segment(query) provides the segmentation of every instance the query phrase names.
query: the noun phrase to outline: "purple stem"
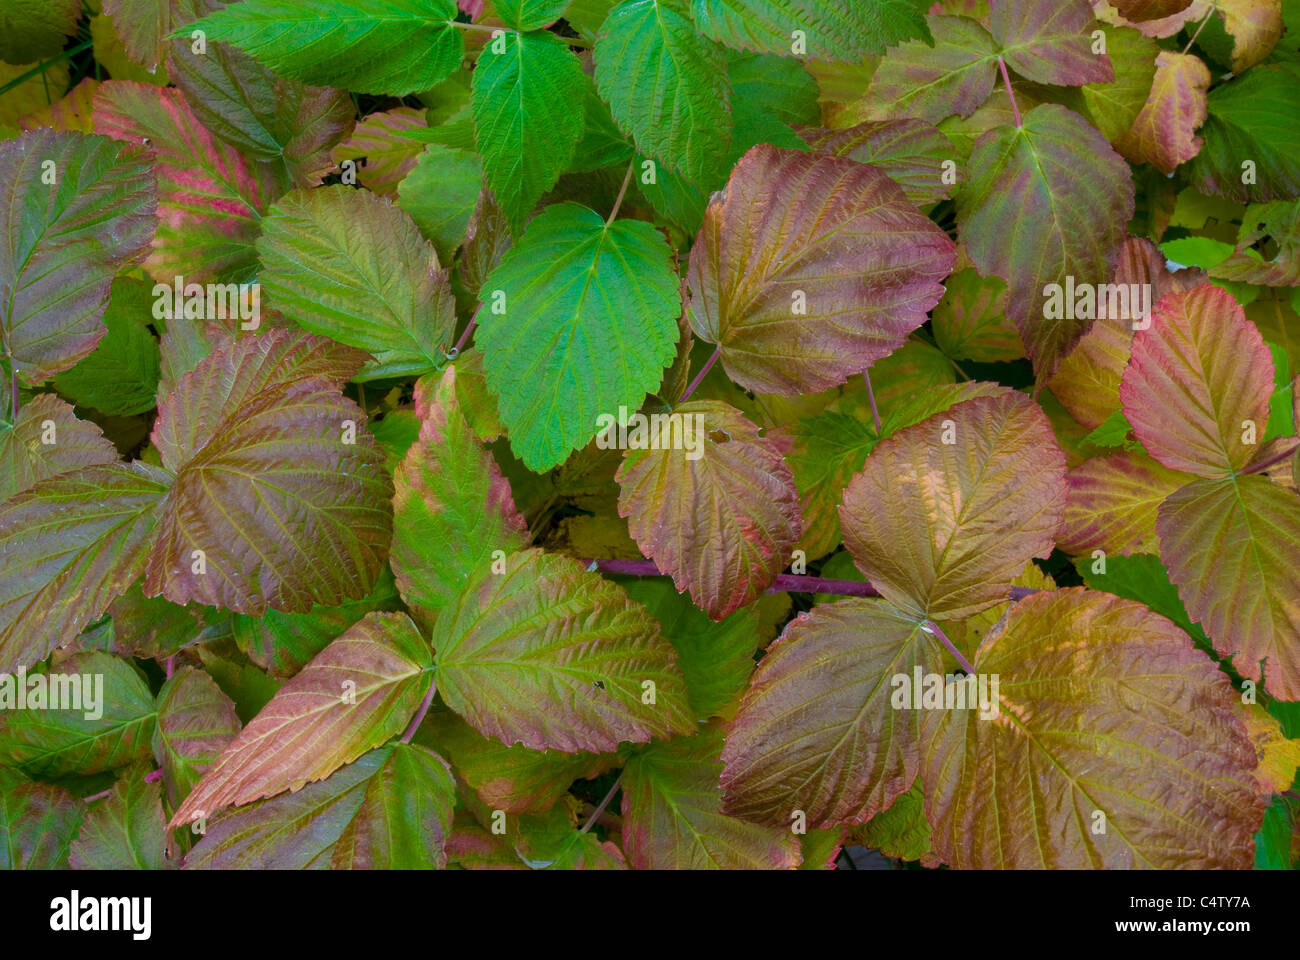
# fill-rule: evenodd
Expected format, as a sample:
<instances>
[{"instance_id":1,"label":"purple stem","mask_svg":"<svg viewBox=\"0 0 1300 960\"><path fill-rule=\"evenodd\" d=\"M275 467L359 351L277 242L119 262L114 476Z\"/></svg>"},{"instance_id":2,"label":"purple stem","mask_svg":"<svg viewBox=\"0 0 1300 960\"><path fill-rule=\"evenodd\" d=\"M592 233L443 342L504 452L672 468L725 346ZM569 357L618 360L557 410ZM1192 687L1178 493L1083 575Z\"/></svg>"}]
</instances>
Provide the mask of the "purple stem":
<instances>
[{"instance_id":1,"label":"purple stem","mask_svg":"<svg viewBox=\"0 0 1300 960\"><path fill-rule=\"evenodd\" d=\"M1003 57L999 54L998 62L1005 86L1009 98L1015 124L1018 128L1023 126L1021 116L1012 89L1008 70Z\"/></svg>"},{"instance_id":2,"label":"purple stem","mask_svg":"<svg viewBox=\"0 0 1300 960\"><path fill-rule=\"evenodd\" d=\"M168 680L172 677L175 663L175 657L174 655L167 658L165 662L165 676Z\"/></svg>"},{"instance_id":3,"label":"purple stem","mask_svg":"<svg viewBox=\"0 0 1300 960\"><path fill-rule=\"evenodd\" d=\"M605 796L578 833L582 834L587 833L607 808L621 784L622 772L618 776Z\"/></svg>"},{"instance_id":4,"label":"purple stem","mask_svg":"<svg viewBox=\"0 0 1300 960\"><path fill-rule=\"evenodd\" d=\"M470 337L476 326L476 317L473 317L461 335L453 348L453 354L458 356L460 352L466 345Z\"/></svg>"},{"instance_id":5,"label":"purple stem","mask_svg":"<svg viewBox=\"0 0 1300 960\"><path fill-rule=\"evenodd\" d=\"M1296 453L1297 447L1291 447L1261 462L1249 465L1242 470L1240 474L1252 474L1264 471L1270 467L1275 465L1288 459Z\"/></svg>"},{"instance_id":6,"label":"purple stem","mask_svg":"<svg viewBox=\"0 0 1300 960\"><path fill-rule=\"evenodd\" d=\"M957 661L967 675L972 675L976 672L973 666L949 639L936 622L930 620L925 623L922 628L938 637Z\"/></svg>"},{"instance_id":7,"label":"purple stem","mask_svg":"<svg viewBox=\"0 0 1300 960\"><path fill-rule=\"evenodd\" d=\"M870 582L825 578L807 575L779 574L767 593L793 592L865 597L877 597L882 595ZM584 558L580 561L590 566L593 562L597 570L606 574L641 576L668 576L659 570L653 561L643 560L596 559ZM1017 601L1039 590L1035 588L1011 587L1010 600Z\"/></svg>"},{"instance_id":8,"label":"purple stem","mask_svg":"<svg viewBox=\"0 0 1300 960\"><path fill-rule=\"evenodd\" d=\"M721 347L719 344L704 366L690 383L679 400L679 403L684 402L690 397L720 357Z\"/></svg>"},{"instance_id":9,"label":"purple stem","mask_svg":"<svg viewBox=\"0 0 1300 960\"><path fill-rule=\"evenodd\" d=\"M431 678L428 689L413 719L401 739L401 743L409 743L428 712L435 692L436 684Z\"/></svg>"},{"instance_id":10,"label":"purple stem","mask_svg":"<svg viewBox=\"0 0 1300 960\"><path fill-rule=\"evenodd\" d=\"M872 415L877 436L881 434L882 428L877 405L868 369L863 369L863 376L867 391Z\"/></svg>"}]
</instances>

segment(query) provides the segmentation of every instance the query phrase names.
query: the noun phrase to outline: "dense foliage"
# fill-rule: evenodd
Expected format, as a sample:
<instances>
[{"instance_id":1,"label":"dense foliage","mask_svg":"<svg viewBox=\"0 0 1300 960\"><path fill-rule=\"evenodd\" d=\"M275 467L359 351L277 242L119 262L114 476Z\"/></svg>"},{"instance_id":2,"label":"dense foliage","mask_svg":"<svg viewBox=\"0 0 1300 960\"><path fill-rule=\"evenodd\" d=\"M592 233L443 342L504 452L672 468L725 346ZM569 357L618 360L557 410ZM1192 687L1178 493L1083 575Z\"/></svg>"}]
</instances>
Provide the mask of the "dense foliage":
<instances>
[{"instance_id":1,"label":"dense foliage","mask_svg":"<svg viewBox=\"0 0 1300 960\"><path fill-rule=\"evenodd\" d=\"M1291 867L1300 853L1300 493L1300 4L1247 0L241 0L14 0L0 10L0 859L4 867L824 868L851 844L928 867Z\"/></svg>"}]
</instances>

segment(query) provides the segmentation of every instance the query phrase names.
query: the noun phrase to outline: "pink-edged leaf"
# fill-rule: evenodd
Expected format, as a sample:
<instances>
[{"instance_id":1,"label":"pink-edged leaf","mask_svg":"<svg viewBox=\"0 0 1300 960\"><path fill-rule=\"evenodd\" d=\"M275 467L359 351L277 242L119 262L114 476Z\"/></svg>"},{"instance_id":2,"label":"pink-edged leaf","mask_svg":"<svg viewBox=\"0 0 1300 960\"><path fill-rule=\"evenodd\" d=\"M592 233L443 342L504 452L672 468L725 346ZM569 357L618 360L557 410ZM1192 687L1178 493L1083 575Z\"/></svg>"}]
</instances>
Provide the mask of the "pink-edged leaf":
<instances>
[{"instance_id":1,"label":"pink-edged leaf","mask_svg":"<svg viewBox=\"0 0 1300 960\"><path fill-rule=\"evenodd\" d=\"M158 175L159 225L145 268L156 281L170 285L178 275L196 283L219 279L250 279L257 268L257 255L253 245L260 230L261 214L280 191L271 167L250 162L234 148L217 140L197 119L180 90L126 81L108 81L95 93L95 131L151 150Z\"/></svg>"},{"instance_id":2,"label":"pink-edged leaf","mask_svg":"<svg viewBox=\"0 0 1300 960\"><path fill-rule=\"evenodd\" d=\"M532 549L506 556L503 573L483 569L455 601L444 608L432 630L431 642L436 652L435 676L443 701L483 735L538 750L610 752L622 741L645 742L653 737L694 731L685 684L676 666L676 652L660 634L657 621L617 586L569 558Z\"/></svg>"},{"instance_id":3,"label":"pink-edged leaf","mask_svg":"<svg viewBox=\"0 0 1300 960\"><path fill-rule=\"evenodd\" d=\"M716 621L758 598L790 561L790 553L800 534L799 499L791 470L778 447L736 409L718 401L692 401L676 406L667 422L669 434L658 433L654 449L627 449L616 477L620 487L618 514L628 518L630 535L664 572L671 574L678 591L689 589L692 599Z\"/></svg>"},{"instance_id":4,"label":"pink-edged leaf","mask_svg":"<svg viewBox=\"0 0 1300 960\"><path fill-rule=\"evenodd\" d=\"M760 145L749 151L735 167L721 199L711 203L690 258L691 322L697 336L722 347L721 362L729 377L749 389L786 395L828 389L899 347L942 296L941 280L952 270L956 248L944 232L917 210L884 171L849 160Z\"/></svg>"},{"instance_id":5,"label":"pink-edged leaf","mask_svg":"<svg viewBox=\"0 0 1300 960\"><path fill-rule=\"evenodd\" d=\"M1032 557L1046 558L1051 552L1065 504L1065 460L1042 408L1022 394L1007 390L1002 395L970 399L882 441L868 457L864 469L849 482L840 511L845 544L861 572L897 607L916 618L961 619L1006 599L1011 583Z\"/></svg>"},{"instance_id":6,"label":"pink-edged leaf","mask_svg":"<svg viewBox=\"0 0 1300 960\"><path fill-rule=\"evenodd\" d=\"M234 705L209 674L192 666L181 666L167 679L157 697L157 723L153 733L152 750L161 770L169 808L174 809L190 792L238 733L241 727Z\"/></svg>"},{"instance_id":7,"label":"pink-edged leaf","mask_svg":"<svg viewBox=\"0 0 1300 960\"><path fill-rule=\"evenodd\" d=\"M1003 626L984 640L973 661L979 678L998 678L996 715L973 709L924 710L921 773L927 819L933 826L932 851L955 868L1018 869L1249 868L1265 804L1255 796L1253 773L1256 759L1228 678L1177 626L1138 603L1078 587L1034 594L1010 609Z\"/></svg>"},{"instance_id":8,"label":"pink-edged leaf","mask_svg":"<svg viewBox=\"0 0 1300 960\"><path fill-rule=\"evenodd\" d=\"M159 404L159 413L151 439L168 471L178 472L228 423L233 413L267 389L282 387L296 381L315 377L341 386L357 372L366 357L361 352L308 333L280 329L236 342L227 342L180 378L173 393Z\"/></svg>"},{"instance_id":9,"label":"pink-edged leaf","mask_svg":"<svg viewBox=\"0 0 1300 960\"><path fill-rule=\"evenodd\" d=\"M156 227L157 185L153 171L142 153L103 137L43 128L0 143L0 236L7 238L0 246L0 333L21 379L32 385L70 368L93 350L106 331L101 319L109 300L112 277L122 267L142 261Z\"/></svg>"},{"instance_id":10,"label":"pink-edged leaf","mask_svg":"<svg viewBox=\"0 0 1300 960\"><path fill-rule=\"evenodd\" d=\"M358 121L350 136L331 150L331 158L335 166L341 167L345 161L351 160L355 167L357 182L373 192L383 195L395 194L401 181L411 172L424 148L424 143L401 135L405 131L427 128L424 111L409 107L400 107L387 111L373 113Z\"/></svg>"},{"instance_id":11,"label":"pink-edged leaf","mask_svg":"<svg viewBox=\"0 0 1300 960\"><path fill-rule=\"evenodd\" d=\"M1185 290L1204 281L1206 275L1201 270L1181 270L1173 274L1167 269L1165 257L1152 242L1143 238L1127 237L1121 246L1110 290L1115 291L1118 309L1111 309L1107 293L1107 316L1098 319L1063 361L1047 386L1078 422L1093 430L1122 408L1118 389L1130 356L1134 330L1147 324L1150 310L1168 293ZM1134 291L1147 313L1134 306ZM1120 291L1127 291L1127 307L1122 300ZM1149 297L1142 293L1144 287L1149 288Z\"/></svg>"},{"instance_id":12,"label":"pink-edged leaf","mask_svg":"<svg viewBox=\"0 0 1300 960\"><path fill-rule=\"evenodd\" d=\"M118 451L95 423L76 419L72 406L52 394L39 394L23 406L16 421L11 424L6 421L7 410L0 411L0 503L50 477L84 467L110 464L119 461ZM8 391L0 390L7 397Z\"/></svg>"},{"instance_id":13,"label":"pink-edged leaf","mask_svg":"<svg viewBox=\"0 0 1300 960\"><path fill-rule=\"evenodd\" d=\"M1186 9L1192 4L1193 0L1111 0L1111 5L1126 19L1135 22L1163 19L1179 13Z\"/></svg>"},{"instance_id":14,"label":"pink-edged leaf","mask_svg":"<svg viewBox=\"0 0 1300 960\"><path fill-rule=\"evenodd\" d=\"M1095 25L1093 11L1088 0L1056 0L1048 4L1035 0L1000 0L992 5L989 24L993 37L1002 48L1002 55L1010 67L1022 76L1037 83L1074 86L1090 83L1112 82L1116 77L1108 55L1093 53L1090 33Z\"/></svg>"},{"instance_id":15,"label":"pink-edged leaf","mask_svg":"<svg viewBox=\"0 0 1300 960\"><path fill-rule=\"evenodd\" d=\"M1297 573L1300 569L1300 496L1263 476L1239 476L1221 480L1198 480L1180 489L1159 507L1157 523L1161 556L1191 618L1200 623L1220 654L1232 657L1233 668L1244 678L1262 682L1270 694L1282 700L1300 700L1300 593L1297 589Z\"/></svg>"},{"instance_id":16,"label":"pink-edged leaf","mask_svg":"<svg viewBox=\"0 0 1300 960\"><path fill-rule=\"evenodd\" d=\"M479 442L462 413L456 390L457 370L450 366L440 377L428 376L417 382L415 394L416 413L420 420L419 436L395 471L394 532L391 561L399 592L414 614L426 624L431 624L438 611L453 601L476 575L490 567L495 550L510 553L527 547L530 541L524 517L516 510L508 483L490 452Z\"/></svg>"},{"instance_id":17,"label":"pink-edged leaf","mask_svg":"<svg viewBox=\"0 0 1300 960\"><path fill-rule=\"evenodd\" d=\"M929 16L927 22L934 40L933 46L918 40L908 41L887 52L872 76L866 95L848 108L848 116L839 119L874 120L916 118L935 123L953 114L968 117L988 98L993 89L997 72L995 43L985 28L975 21L964 17Z\"/></svg>"},{"instance_id":18,"label":"pink-edged leaf","mask_svg":"<svg viewBox=\"0 0 1300 960\"><path fill-rule=\"evenodd\" d=\"M789 828L789 815L781 826L768 826L745 822L723 813L720 786L722 735L716 727L705 727L697 736L655 744L636 753L623 770L623 840L630 865L637 869L791 869L800 863L800 844Z\"/></svg>"},{"instance_id":19,"label":"pink-edged leaf","mask_svg":"<svg viewBox=\"0 0 1300 960\"><path fill-rule=\"evenodd\" d=\"M365 617L332 643L284 685L224 750L170 819L172 828L212 814L226 806L244 804L320 780L404 730L430 685L431 652L412 621L405 614L375 612Z\"/></svg>"},{"instance_id":20,"label":"pink-edged leaf","mask_svg":"<svg viewBox=\"0 0 1300 960\"><path fill-rule=\"evenodd\" d=\"M1207 93L1211 80L1210 71L1196 55L1162 51L1156 57L1156 72L1148 98L1127 134L1116 145L1124 156L1136 163L1149 162L1166 175L1199 153L1203 140L1194 133L1206 120L1208 114Z\"/></svg>"},{"instance_id":21,"label":"pink-edged leaf","mask_svg":"<svg viewBox=\"0 0 1300 960\"><path fill-rule=\"evenodd\" d=\"M943 665L940 642L916 620L878 599L848 599L819 606L795 618L763 657L734 720L728 727L721 780L727 811L748 820L788 826L793 810L804 810L810 826L859 823L884 810L911 787L918 774L921 710L893 708L893 676L939 671Z\"/></svg>"},{"instance_id":22,"label":"pink-edged leaf","mask_svg":"<svg viewBox=\"0 0 1300 960\"><path fill-rule=\"evenodd\" d=\"M1194 478L1189 474L1169 469L1140 451L1124 451L1087 460L1067 475L1068 493L1063 523L1057 546L1071 555L1089 554L1094 550L1102 550L1107 554L1158 553L1156 530L1157 509L1166 497Z\"/></svg>"},{"instance_id":23,"label":"pink-edged leaf","mask_svg":"<svg viewBox=\"0 0 1300 960\"><path fill-rule=\"evenodd\" d=\"M156 513L170 478L162 471L141 463L90 467L44 480L0 506L0 673L43 660L56 647L72 639L138 578L144 567Z\"/></svg>"},{"instance_id":24,"label":"pink-edged leaf","mask_svg":"<svg viewBox=\"0 0 1300 960\"><path fill-rule=\"evenodd\" d=\"M972 262L983 276L1000 275L1008 284L1007 315L1015 321L1040 379L1047 379L1092 324L1092 315L1078 316L1072 302L1066 310L1061 290L1054 295L1051 285L1099 285L1111 276L1127 222L1134 211L1134 189L1130 168L1096 129L1075 113L1056 104L1043 104L1025 113L1022 127L1000 126L982 135L975 143L970 162L971 178L957 195L958 225Z\"/></svg>"},{"instance_id":25,"label":"pink-edged leaf","mask_svg":"<svg viewBox=\"0 0 1300 960\"><path fill-rule=\"evenodd\" d=\"M952 159L952 142L930 123L916 119L870 121L842 130L807 128L800 130L800 135L816 152L844 157L880 167L902 187L908 200L920 206L933 203L948 196L952 188L943 179L945 160Z\"/></svg>"},{"instance_id":26,"label":"pink-edged leaf","mask_svg":"<svg viewBox=\"0 0 1300 960\"><path fill-rule=\"evenodd\" d=\"M1156 307L1149 328L1135 333L1131 356L1119 390L1126 418L1149 453L1168 468L1210 478L1223 477L1241 469L1252 459L1265 433L1274 378L1273 361L1258 329L1246 320L1243 310L1229 292L1206 283L1183 293L1168 294Z\"/></svg>"}]
</instances>

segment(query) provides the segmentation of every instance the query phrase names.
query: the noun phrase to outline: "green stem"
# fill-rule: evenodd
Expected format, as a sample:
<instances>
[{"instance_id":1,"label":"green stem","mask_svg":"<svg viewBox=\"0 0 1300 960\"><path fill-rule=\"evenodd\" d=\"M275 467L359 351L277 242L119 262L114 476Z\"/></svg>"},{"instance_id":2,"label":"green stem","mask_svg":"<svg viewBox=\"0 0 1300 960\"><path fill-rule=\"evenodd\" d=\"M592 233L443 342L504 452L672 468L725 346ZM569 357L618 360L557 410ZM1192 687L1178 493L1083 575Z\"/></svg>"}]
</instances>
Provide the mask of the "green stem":
<instances>
[{"instance_id":1,"label":"green stem","mask_svg":"<svg viewBox=\"0 0 1300 960\"><path fill-rule=\"evenodd\" d=\"M38 65L0 87L0 97L35 76L43 74L54 65L69 59L94 46L90 40L64 51L57 56Z\"/></svg>"}]
</instances>

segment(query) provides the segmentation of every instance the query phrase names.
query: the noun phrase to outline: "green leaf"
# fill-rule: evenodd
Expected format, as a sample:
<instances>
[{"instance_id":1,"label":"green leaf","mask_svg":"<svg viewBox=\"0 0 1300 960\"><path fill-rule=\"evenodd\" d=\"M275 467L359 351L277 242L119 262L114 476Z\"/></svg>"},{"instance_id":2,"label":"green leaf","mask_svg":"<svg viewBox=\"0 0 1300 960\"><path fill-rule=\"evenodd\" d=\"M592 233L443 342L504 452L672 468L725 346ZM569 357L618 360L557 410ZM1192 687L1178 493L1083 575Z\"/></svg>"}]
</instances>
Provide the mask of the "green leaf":
<instances>
[{"instance_id":1,"label":"green leaf","mask_svg":"<svg viewBox=\"0 0 1300 960\"><path fill-rule=\"evenodd\" d=\"M410 216L422 234L434 247L441 263L452 263L456 250L466 238L466 232L477 205L483 184L482 161L473 153L437 144L428 144L418 158L412 171L401 181L397 205Z\"/></svg>"},{"instance_id":2,"label":"green leaf","mask_svg":"<svg viewBox=\"0 0 1300 960\"><path fill-rule=\"evenodd\" d=\"M203 30L211 40L231 42L277 74L309 83L400 97L432 88L456 69L463 57L464 47L460 31L451 25L457 13L455 0L242 0L173 33L172 37L188 37L193 30Z\"/></svg>"},{"instance_id":3,"label":"green leaf","mask_svg":"<svg viewBox=\"0 0 1300 960\"><path fill-rule=\"evenodd\" d=\"M292 192L277 202L266 219L258 248L263 268L260 278L273 305L305 329L371 353L375 359L364 368L356 379L365 380L424 373L442 363L441 347L449 347L455 321L454 300L434 248L424 241L411 217L386 200L366 191L338 185L319 189Z\"/></svg>"},{"instance_id":4,"label":"green leaf","mask_svg":"<svg viewBox=\"0 0 1300 960\"><path fill-rule=\"evenodd\" d=\"M749 823L724 814L718 780L721 769L722 732L714 728L706 728L694 737L676 739L644 748L632 756L623 772L623 841L630 864L637 869L775 869L796 867L801 859L798 838L790 831L788 815L784 825L772 827Z\"/></svg>"},{"instance_id":5,"label":"green leaf","mask_svg":"<svg viewBox=\"0 0 1300 960\"><path fill-rule=\"evenodd\" d=\"M93 352L72 368L56 376L55 386L79 405L95 408L104 414L122 416L143 413L153 408L160 374L160 354L158 342L149 328L154 300L149 285L142 281L129 278L114 279L109 304L102 319L108 331Z\"/></svg>"},{"instance_id":6,"label":"green leaf","mask_svg":"<svg viewBox=\"0 0 1300 960\"><path fill-rule=\"evenodd\" d=\"M1055 310L1051 292L1073 278L1074 286L1108 284L1135 203L1131 170L1098 132L1078 115L1056 104L1043 104L1025 113L1022 126L997 126L976 141L970 160L971 177L957 196L958 227L974 265L983 276L999 276L1007 282L1006 314L1014 321L1041 381L1046 380L1092 324L1091 316Z\"/></svg>"},{"instance_id":7,"label":"green leaf","mask_svg":"<svg viewBox=\"0 0 1300 960\"><path fill-rule=\"evenodd\" d=\"M106 611L110 603L138 579L145 565L157 507L167 491L168 477L161 470L140 464L90 467L43 481L0 506L0 672L42 661L56 646L65 643Z\"/></svg>"},{"instance_id":8,"label":"green leaf","mask_svg":"<svg viewBox=\"0 0 1300 960\"><path fill-rule=\"evenodd\" d=\"M0 143L0 233L10 239L0 248L0 326L7 354L12 357L22 381L34 385L70 368L92 351L105 333L101 317L109 302L111 279L120 268L144 260L156 226L157 190L154 172L141 152L102 137L43 128Z\"/></svg>"},{"instance_id":9,"label":"green leaf","mask_svg":"<svg viewBox=\"0 0 1300 960\"><path fill-rule=\"evenodd\" d=\"M935 16L927 19L934 42L932 46L919 41L909 41L888 52L873 75L866 96L850 106L845 118L847 122L914 118L936 123L953 114L968 117L988 98L993 89L996 75L996 46L988 31L977 22L963 17Z\"/></svg>"},{"instance_id":10,"label":"green leaf","mask_svg":"<svg viewBox=\"0 0 1300 960\"><path fill-rule=\"evenodd\" d=\"M204 127L252 159L277 163L291 186L310 186L332 169L330 150L353 129L355 108L346 92L326 87L313 87L279 77L236 48L220 43L211 44L200 53L194 53L189 36L171 42L168 64L170 76Z\"/></svg>"},{"instance_id":11,"label":"green leaf","mask_svg":"<svg viewBox=\"0 0 1300 960\"><path fill-rule=\"evenodd\" d=\"M495 739L483 736L449 710L430 718L433 744L451 760L457 773L488 808L503 810L510 814L541 813L551 809L568 791L574 781L594 777L612 765L615 757L587 752L566 753L555 750L534 750L519 744L507 746Z\"/></svg>"},{"instance_id":12,"label":"green leaf","mask_svg":"<svg viewBox=\"0 0 1300 960\"><path fill-rule=\"evenodd\" d=\"M1209 237L1190 236L1163 242L1160 246L1160 250L1171 262L1183 266L1191 266L1207 269L1218 265L1232 255L1234 249L1233 245Z\"/></svg>"},{"instance_id":13,"label":"green leaf","mask_svg":"<svg viewBox=\"0 0 1300 960\"><path fill-rule=\"evenodd\" d=\"M14 769L0 766L0 870L40 869L45 870L67 868L70 846L76 836L85 812L85 806L60 787L31 781Z\"/></svg>"},{"instance_id":14,"label":"green leaf","mask_svg":"<svg viewBox=\"0 0 1300 960\"><path fill-rule=\"evenodd\" d=\"M619 127L633 138L639 150L696 183L708 183L726 154L732 126L726 58L719 46L700 36L671 0L628 0L612 10L603 25L594 49L596 85Z\"/></svg>"},{"instance_id":15,"label":"green leaf","mask_svg":"<svg viewBox=\"0 0 1300 960\"><path fill-rule=\"evenodd\" d=\"M1300 126L1291 121L1300 109L1300 63L1263 64L1215 88L1208 97L1209 119L1200 131L1206 143L1191 164L1192 184L1203 194L1215 194L1243 203L1291 199L1300 194ZM1253 173L1249 183L1243 182L1247 172Z\"/></svg>"},{"instance_id":16,"label":"green leaf","mask_svg":"<svg viewBox=\"0 0 1300 960\"><path fill-rule=\"evenodd\" d=\"M584 84L581 63L560 39L548 33L511 33L502 38L505 48L501 53L494 52L495 42L484 49L473 73L472 113L478 152L482 157L485 177L517 236L530 213L542 195L552 188L571 161L583 131Z\"/></svg>"},{"instance_id":17,"label":"green leaf","mask_svg":"<svg viewBox=\"0 0 1300 960\"><path fill-rule=\"evenodd\" d=\"M395 531L392 549L392 563L398 589L415 616L428 627L441 609L455 601L467 585L494 564L493 553L520 550L530 543L525 521L515 508L509 485L491 454L480 443L463 416L456 392L456 367L449 367L437 381L424 377L416 386L415 405L421 423L419 437L395 471Z\"/></svg>"},{"instance_id":18,"label":"green leaf","mask_svg":"<svg viewBox=\"0 0 1300 960\"><path fill-rule=\"evenodd\" d=\"M1289 870L1293 867L1292 840L1297 814L1297 802L1288 797L1275 797L1266 811L1261 829L1255 838L1255 855L1254 868L1258 870Z\"/></svg>"},{"instance_id":19,"label":"green leaf","mask_svg":"<svg viewBox=\"0 0 1300 960\"><path fill-rule=\"evenodd\" d=\"M342 635L285 684L224 750L170 819L172 828L211 814L225 806L244 804L288 790L297 791L306 783L322 780L341 767L403 731L429 687L432 658L427 645L408 616L398 613L371 613Z\"/></svg>"},{"instance_id":20,"label":"green leaf","mask_svg":"<svg viewBox=\"0 0 1300 960\"><path fill-rule=\"evenodd\" d=\"M902 41L916 39L932 42L924 14L927 4L913 0L877 0L867 3L856 0L692 0L692 13L700 33L735 48L828 61L858 62L868 55L879 54ZM803 34L802 43L797 49L792 38L796 30Z\"/></svg>"},{"instance_id":21,"label":"green leaf","mask_svg":"<svg viewBox=\"0 0 1300 960\"><path fill-rule=\"evenodd\" d=\"M489 275L479 295L482 302L476 342L483 352L485 373L516 454L535 472L557 466L597 434L599 414L638 409L647 394L656 389L676 350L680 301L667 242L649 223L620 219L608 224L593 211L572 202L549 207L531 222L526 233Z\"/></svg>"},{"instance_id":22,"label":"green leaf","mask_svg":"<svg viewBox=\"0 0 1300 960\"><path fill-rule=\"evenodd\" d=\"M429 638L437 653L436 678L443 701L481 733L509 745L519 743L536 750L610 752L622 741L638 742L695 729L687 709L687 694L672 647L662 638L653 619L618 587L569 558L532 549L507 556L503 574L483 569L438 619Z\"/></svg>"},{"instance_id":23,"label":"green leaf","mask_svg":"<svg viewBox=\"0 0 1300 960\"><path fill-rule=\"evenodd\" d=\"M800 532L798 498L792 475L777 446L735 408L718 401L694 400L678 405L668 417L650 423L650 438L642 425L640 447L630 427L622 463L616 476L619 487L618 515L629 518L629 532L643 552L671 577L679 590L689 589L693 601L717 621L759 598L786 565ZM600 446L623 446L613 422L597 442Z\"/></svg>"},{"instance_id":24,"label":"green leaf","mask_svg":"<svg viewBox=\"0 0 1300 960\"><path fill-rule=\"evenodd\" d=\"M757 605L744 606L720 622L713 621L663 578L625 578L622 585L633 600L644 605L659 621L664 635L678 653L678 666L684 677L692 711L697 720L703 722L714 716L721 716L733 706L754 668L754 654L759 642L759 619Z\"/></svg>"},{"instance_id":25,"label":"green leaf","mask_svg":"<svg viewBox=\"0 0 1300 960\"><path fill-rule=\"evenodd\" d=\"M28 64L57 54L64 46L65 38L75 33L81 10L79 0L8 0L0 12L0 59L15 64Z\"/></svg>"},{"instance_id":26,"label":"green leaf","mask_svg":"<svg viewBox=\"0 0 1300 960\"><path fill-rule=\"evenodd\" d=\"M932 830L924 815L924 796L918 780L909 791L899 796L889 808L877 814L854 833L854 838L869 847L880 850L884 855L911 861L919 860L930 850Z\"/></svg>"},{"instance_id":27,"label":"green leaf","mask_svg":"<svg viewBox=\"0 0 1300 960\"><path fill-rule=\"evenodd\" d=\"M136 764L115 783L106 799L91 808L84 819L77 839L71 844L70 867L80 870L161 870L167 866L165 855L166 832L159 785L144 781L149 767Z\"/></svg>"},{"instance_id":28,"label":"green leaf","mask_svg":"<svg viewBox=\"0 0 1300 960\"><path fill-rule=\"evenodd\" d=\"M414 744L396 744L372 751L321 782L308 784L301 789L213 817L202 839L186 858L186 869L438 869L446 866L445 839L450 830L455 793L454 779L444 760L425 748Z\"/></svg>"},{"instance_id":29,"label":"green leaf","mask_svg":"<svg viewBox=\"0 0 1300 960\"><path fill-rule=\"evenodd\" d=\"M1132 428L1122 411L1115 411L1100 425L1083 438L1082 443L1106 449L1142 450L1141 444L1129 438L1129 433Z\"/></svg>"},{"instance_id":30,"label":"green leaf","mask_svg":"<svg viewBox=\"0 0 1300 960\"><path fill-rule=\"evenodd\" d=\"M99 652L74 654L54 668L27 673L26 710L8 702L0 723L0 755L31 776L51 778L73 774L85 775L111 770L148 757L157 714L152 697L138 671L123 659ZM0 688L0 695L15 694L20 677L9 677ZM45 707L38 707L34 699L36 689L43 690Z\"/></svg>"},{"instance_id":31,"label":"green leaf","mask_svg":"<svg viewBox=\"0 0 1300 960\"><path fill-rule=\"evenodd\" d=\"M84 467L116 463L119 457L116 449L94 422L77 420L71 406L52 394L39 394L23 405L15 422L9 423L8 386L0 387L0 399L6 404L0 411L0 504L41 481Z\"/></svg>"},{"instance_id":32,"label":"green leaf","mask_svg":"<svg viewBox=\"0 0 1300 960\"><path fill-rule=\"evenodd\" d=\"M553 23L564 14L569 4L569 0L498 0L493 4L497 14L507 26L517 31L526 31L537 30Z\"/></svg>"},{"instance_id":33,"label":"green leaf","mask_svg":"<svg viewBox=\"0 0 1300 960\"><path fill-rule=\"evenodd\" d=\"M233 704L209 674L190 666L181 666L167 679L157 697L157 722L152 741L153 754L161 769L169 809L176 809L238 733L241 725Z\"/></svg>"}]
</instances>

